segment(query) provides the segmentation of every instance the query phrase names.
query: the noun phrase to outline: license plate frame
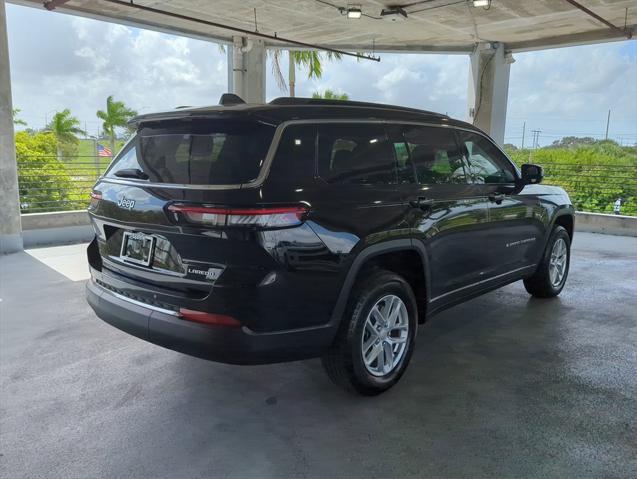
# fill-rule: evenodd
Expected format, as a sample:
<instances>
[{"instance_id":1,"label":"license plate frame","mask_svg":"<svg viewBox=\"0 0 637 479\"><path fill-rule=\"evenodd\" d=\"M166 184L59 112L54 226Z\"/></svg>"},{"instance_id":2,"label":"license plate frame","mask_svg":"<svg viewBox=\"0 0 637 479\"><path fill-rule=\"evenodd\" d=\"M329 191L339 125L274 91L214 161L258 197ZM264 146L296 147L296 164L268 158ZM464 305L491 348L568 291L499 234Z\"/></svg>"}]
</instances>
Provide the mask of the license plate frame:
<instances>
[{"instance_id":1,"label":"license plate frame","mask_svg":"<svg viewBox=\"0 0 637 479\"><path fill-rule=\"evenodd\" d=\"M138 232L133 232L127 231L123 233L122 242L120 253L120 259L125 262L133 263L147 267L151 265L153 258L156 239L154 236Z\"/></svg>"}]
</instances>

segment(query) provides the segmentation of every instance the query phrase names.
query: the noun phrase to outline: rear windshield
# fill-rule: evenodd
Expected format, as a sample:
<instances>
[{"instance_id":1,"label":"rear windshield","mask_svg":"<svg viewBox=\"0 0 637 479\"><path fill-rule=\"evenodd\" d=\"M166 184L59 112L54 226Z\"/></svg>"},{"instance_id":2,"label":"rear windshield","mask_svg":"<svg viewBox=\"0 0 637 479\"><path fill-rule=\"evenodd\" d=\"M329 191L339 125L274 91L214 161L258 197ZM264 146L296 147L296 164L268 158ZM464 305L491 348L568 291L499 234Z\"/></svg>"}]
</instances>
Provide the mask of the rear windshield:
<instances>
[{"instance_id":1,"label":"rear windshield","mask_svg":"<svg viewBox=\"0 0 637 479\"><path fill-rule=\"evenodd\" d=\"M112 178L135 178L134 170L140 170L140 177L156 183L192 184L199 185L224 185L245 183L256 179L267 154L275 130L273 126L253 121L208 121L197 123L163 125L159 128L142 128L116 159L104 176Z\"/></svg>"}]
</instances>

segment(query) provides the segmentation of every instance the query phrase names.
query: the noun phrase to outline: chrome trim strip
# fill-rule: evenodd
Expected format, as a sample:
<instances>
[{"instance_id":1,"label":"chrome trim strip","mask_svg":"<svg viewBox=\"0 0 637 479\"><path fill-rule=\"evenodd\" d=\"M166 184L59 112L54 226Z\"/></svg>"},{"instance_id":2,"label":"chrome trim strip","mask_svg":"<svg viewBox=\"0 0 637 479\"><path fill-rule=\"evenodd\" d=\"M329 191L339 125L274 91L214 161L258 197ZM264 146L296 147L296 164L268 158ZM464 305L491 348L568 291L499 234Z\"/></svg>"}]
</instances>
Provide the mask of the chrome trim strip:
<instances>
[{"instance_id":1,"label":"chrome trim strip","mask_svg":"<svg viewBox=\"0 0 637 479\"><path fill-rule=\"evenodd\" d=\"M535 268L535 265L529 265L523 267L512 270L480 281L458 288L438 296L434 298L430 299L430 303L466 289L474 287L506 276L527 269L531 268Z\"/></svg>"},{"instance_id":2,"label":"chrome trim strip","mask_svg":"<svg viewBox=\"0 0 637 479\"><path fill-rule=\"evenodd\" d=\"M284 130L290 122L283 122L277 126L270 147L256 179L252 182L241 184L239 188L256 188L262 186L269 173L270 167L278 147Z\"/></svg>"},{"instance_id":3,"label":"chrome trim strip","mask_svg":"<svg viewBox=\"0 0 637 479\"><path fill-rule=\"evenodd\" d=\"M102 261L106 263L106 264L110 263L116 267L119 268L123 266L132 268L139 271L146 273L154 273L160 275L170 275L181 278L185 278L186 274L168 270L155 268L144 268L132 262L123 261L118 257L112 256L107 257L102 257Z\"/></svg>"},{"instance_id":4,"label":"chrome trim strip","mask_svg":"<svg viewBox=\"0 0 637 479\"><path fill-rule=\"evenodd\" d=\"M376 118L350 119L308 119L284 121L277 126L271 143L257 178L251 182L239 184L218 185L163 183L150 183L144 180L140 180L100 177L97 181L134 186L157 188L188 189L193 190L228 190L261 187L267 178L273 160L285 128L290 125L307 124L348 124L353 123L358 124L362 123L377 124L402 124L444 128L458 129L481 135L495 145L516 170L517 169L500 147L483 132L478 129L472 129L445 123L449 119L441 116L441 123L435 123L427 121L384 119ZM109 166L109 170L114 163L114 159ZM129 142L136 138L135 134Z\"/></svg>"},{"instance_id":5,"label":"chrome trim strip","mask_svg":"<svg viewBox=\"0 0 637 479\"><path fill-rule=\"evenodd\" d=\"M101 177L98 181L110 183L141 187L154 188L190 189L201 190L222 190L237 189L241 188L242 184L220 185L200 185L184 184L162 183L151 183L147 181L123 180L125 179Z\"/></svg>"},{"instance_id":6,"label":"chrome trim strip","mask_svg":"<svg viewBox=\"0 0 637 479\"><path fill-rule=\"evenodd\" d=\"M181 317L178 312L151 305L132 299L103 287L98 284L98 285L104 292L112 295L123 301L125 301L147 309L159 312L177 317Z\"/></svg>"}]
</instances>

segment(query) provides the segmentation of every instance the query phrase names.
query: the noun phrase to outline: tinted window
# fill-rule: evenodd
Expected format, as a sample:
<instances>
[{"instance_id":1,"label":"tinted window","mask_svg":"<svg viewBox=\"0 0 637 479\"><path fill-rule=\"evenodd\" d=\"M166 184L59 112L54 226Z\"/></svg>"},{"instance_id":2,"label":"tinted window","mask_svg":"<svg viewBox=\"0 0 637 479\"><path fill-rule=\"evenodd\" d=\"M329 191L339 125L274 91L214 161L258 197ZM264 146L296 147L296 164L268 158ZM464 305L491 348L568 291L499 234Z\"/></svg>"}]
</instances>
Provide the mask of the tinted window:
<instances>
[{"instance_id":1,"label":"tinted window","mask_svg":"<svg viewBox=\"0 0 637 479\"><path fill-rule=\"evenodd\" d=\"M305 178L312 178L315 174L316 127L308 125L291 125L286 127L279 141L278 147L272 164L270 170L269 179L276 181L284 179Z\"/></svg>"},{"instance_id":2,"label":"tinted window","mask_svg":"<svg viewBox=\"0 0 637 479\"><path fill-rule=\"evenodd\" d=\"M515 178L511 164L509 162L495 145L484 136L465 131L459 131L459 137L466 148L467 152L467 159L469 166L469 170L474 182L480 184L509 183L513 182Z\"/></svg>"},{"instance_id":3,"label":"tinted window","mask_svg":"<svg viewBox=\"0 0 637 479\"><path fill-rule=\"evenodd\" d=\"M398 139L393 138L393 142L394 153L396 157L397 165L397 169L398 183L415 183L415 171L410 157L409 148L404 138Z\"/></svg>"},{"instance_id":4,"label":"tinted window","mask_svg":"<svg viewBox=\"0 0 637 479\"><path fill-rule=\"evenodd\" d=\"M467 166L458 147L453 130L447 128L412 125L403 127L403 134L409 150L411 160L415 168L418 182L424 184L467 183L468 179Z\"/></svg>"},{"instance_id":5,"label":"tinted window","mask_svg":"<svg viewBox=\"0 0 637 479\"><path fill-rule=\"evenodd\" d=\"M382 125L372 124L331 124L319 126L319 160L318 165L319 175L327 181L332 183L365 184L397 184L397 173L398 165L393 146L388 140Z\"/></svg>"},{"instance_id":6,"label":"tinted window","mask_svg":"<svg viewBox=\"0 0 637 479\"><path fill-rule=\"evenodd\" d=\"M244 183L256 179L267 154L274 132L274 127L255 122L210 121L198 123L177 124L173 127L151 128L142 129L126 151L122 152L106 173L106 177L113 177L119 169L138 168L148 175L151 182L187 184L211 184L215 185Z\"/></svg>"}]
</instances>

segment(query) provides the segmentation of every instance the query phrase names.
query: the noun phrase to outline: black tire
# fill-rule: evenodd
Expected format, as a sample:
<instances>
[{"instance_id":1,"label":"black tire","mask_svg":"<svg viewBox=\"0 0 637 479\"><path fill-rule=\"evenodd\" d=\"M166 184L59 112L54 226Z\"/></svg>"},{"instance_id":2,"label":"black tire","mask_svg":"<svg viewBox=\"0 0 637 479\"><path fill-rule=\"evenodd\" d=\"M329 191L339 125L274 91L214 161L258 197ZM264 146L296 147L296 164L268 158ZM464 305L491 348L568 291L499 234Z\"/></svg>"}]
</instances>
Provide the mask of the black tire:
<instances>
[{"instance_id":1,"label":"black tire","mask_svg":"<svg viewBox=\"0 0 637 479\"><path fill-rule=\"evenodd\" d=\"M570 265L570 238L566 229L561 226L555 226L548 241L544 254L536 272L530 277L524 280L524 286L528 293L535 297L542 298L550 298L559 295L565 285ZM555 243L562 238L566 245L566 266L563 276L558 284L553 284L550 275L550 266L551 256Z\"/></svg>"},{"instance_id":2,"label":"black tire","mask_svg":"<svg viewBox=\"0 0 637 479\"><path fill-rule=\"evenodd\" d=\"M399 275L383 270L373 270L358 283L352 292L349 305L343 318L336 338L332 346L322 359L322 364L331 380L338 385L361 394L370 396L380 394L395 385L406 370L412 354L417 327L417 308L415 296L409 284ZM406 309L408 326L405 344L401 358L397 360L395 368L385 375L379 377L369 372L364 362L362 348L365 331L365 324L372 308L380 301L389 295L393 295L401 299ZM386 354L381 344L382 355Z\"/></svg>"}]
</instances>

